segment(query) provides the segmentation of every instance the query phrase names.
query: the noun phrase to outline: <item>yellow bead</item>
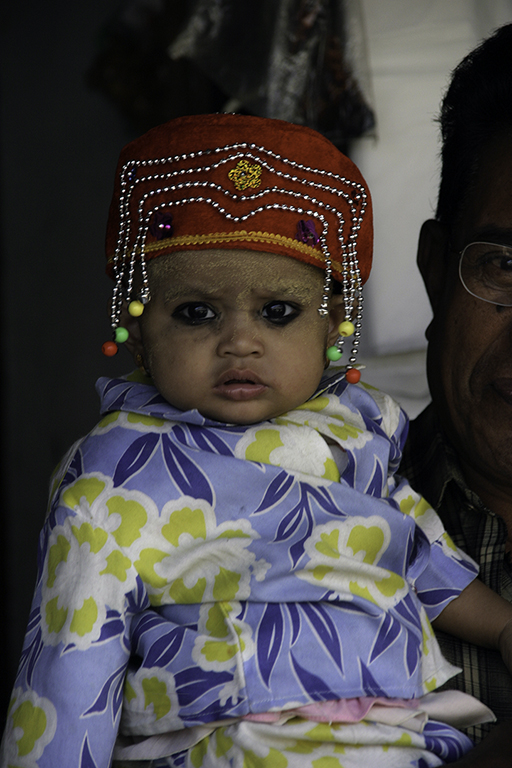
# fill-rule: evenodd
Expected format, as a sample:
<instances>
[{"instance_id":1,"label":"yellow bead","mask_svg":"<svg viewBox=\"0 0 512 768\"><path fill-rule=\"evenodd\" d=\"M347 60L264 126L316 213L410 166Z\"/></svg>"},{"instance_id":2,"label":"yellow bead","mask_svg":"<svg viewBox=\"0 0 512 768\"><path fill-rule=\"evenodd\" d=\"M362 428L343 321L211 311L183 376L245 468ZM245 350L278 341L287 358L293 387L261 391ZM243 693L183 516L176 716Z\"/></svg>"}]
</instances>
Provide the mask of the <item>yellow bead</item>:
<instances>
[{"instance_id":1,"label":"yellow bead","mask_svg":"<svg viewBox=\"0 0 512 768\"><path fill-rule=\"evenodd\" d=\"M128 310L129 314L134 317L138 317L142 314L144 310L144 306L139 300L134 300L129 303Z\"/></svg>"},{"instance_id":2,"label":"yellow bead","mask_svg":"<svg viewBox=\"0 0 512 768\"><path fill-rule=\"evenodd\" d=\"M355 331L355 327L353 323L349 321L344 321L339 325L338 330L339 334L343 337L347 337L352 335Z\"/></svg>"}]
</instances>

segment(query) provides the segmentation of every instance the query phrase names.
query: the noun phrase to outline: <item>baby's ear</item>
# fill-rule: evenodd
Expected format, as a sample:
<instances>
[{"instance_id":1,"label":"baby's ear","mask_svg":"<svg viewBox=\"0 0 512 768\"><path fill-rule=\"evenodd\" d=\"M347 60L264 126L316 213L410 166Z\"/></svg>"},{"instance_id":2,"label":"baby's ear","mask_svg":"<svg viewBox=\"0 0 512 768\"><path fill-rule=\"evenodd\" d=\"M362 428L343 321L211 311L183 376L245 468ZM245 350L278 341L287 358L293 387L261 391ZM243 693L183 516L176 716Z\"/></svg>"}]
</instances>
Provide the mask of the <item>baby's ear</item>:
<instances>
[{"instance_id":1,"label":"baby's ear","mask_svg":"<svg viewBox=\"0 0 512 768\"><path fill-rule=\"evenodd\" d=\"M119 325L125 328L130 335L124 345L132 355L135 361L137 355L143 355L142 337L139 318L131 315L128 311L128 303L124 301L121 311Z\"/></svg>"},{"instance_id":2,"label":"baby's ear","mask_svg":"<svg viewBox=\"0 0 512 768\"><path fill-rule=\"evenodd\" d=\"M339 294L335 294L331 296L329 303L329 318L328 341L328 346L334 345L339 335L338 330L339 324L345 320L345 311L343 299L343 296Z\"/></svg>"}]
</instances>

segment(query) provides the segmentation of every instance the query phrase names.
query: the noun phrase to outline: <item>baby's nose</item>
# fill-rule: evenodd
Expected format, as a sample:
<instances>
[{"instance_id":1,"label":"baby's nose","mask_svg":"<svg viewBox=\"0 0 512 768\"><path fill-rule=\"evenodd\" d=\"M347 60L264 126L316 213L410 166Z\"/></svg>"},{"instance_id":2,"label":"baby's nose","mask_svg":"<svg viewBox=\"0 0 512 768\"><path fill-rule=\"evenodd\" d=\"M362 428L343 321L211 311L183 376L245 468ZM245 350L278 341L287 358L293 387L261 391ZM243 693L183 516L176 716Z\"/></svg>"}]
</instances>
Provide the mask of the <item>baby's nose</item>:
<instances>
[{"instance_id":1,"label":"baby's nose","mask_svg":"<svg viewBox=\"0 0 512 768\"><path fill-rule=\"evenodd\" d=\"M236 312L232 318L224 324L221 334L221 338L218 345L218 352L219 356L232 355L244 357L251 355L255 355L260 356L263 352L263 343L259 329L257 320L250 318L246 312Z\"/></svg>"}]
</instances>

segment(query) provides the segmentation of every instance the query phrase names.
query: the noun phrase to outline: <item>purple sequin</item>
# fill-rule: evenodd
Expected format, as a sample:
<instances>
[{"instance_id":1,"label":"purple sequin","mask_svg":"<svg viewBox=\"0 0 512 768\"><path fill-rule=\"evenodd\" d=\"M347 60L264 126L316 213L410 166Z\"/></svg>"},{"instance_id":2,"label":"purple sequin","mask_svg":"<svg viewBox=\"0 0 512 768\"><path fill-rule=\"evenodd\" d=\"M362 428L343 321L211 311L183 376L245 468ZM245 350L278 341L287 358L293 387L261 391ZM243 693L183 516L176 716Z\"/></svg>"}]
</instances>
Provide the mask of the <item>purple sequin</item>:
<instances>
[{"instance_id":1,"label":"purple sequin","mask_svg":"<svg viewBox=\"0 0 512 768\"><path fill-rule=\"evenodd\" d=\"M156 212L149 227L149 232L158 240L166 239L172 236L173 232L172 219L172 215L168 213Z\"/></svg>"},{"instance_id":2,"label":"purple sequin","mask_svg":"<svg viewBox=\"0 0 512 768\"><path fill-rule=\"evenodd\" d=\"M319 241L319 237L316 231L313 219L303 220L298 221L296 239L310 246L315 246Z\"/></svg>"}]
</instances>

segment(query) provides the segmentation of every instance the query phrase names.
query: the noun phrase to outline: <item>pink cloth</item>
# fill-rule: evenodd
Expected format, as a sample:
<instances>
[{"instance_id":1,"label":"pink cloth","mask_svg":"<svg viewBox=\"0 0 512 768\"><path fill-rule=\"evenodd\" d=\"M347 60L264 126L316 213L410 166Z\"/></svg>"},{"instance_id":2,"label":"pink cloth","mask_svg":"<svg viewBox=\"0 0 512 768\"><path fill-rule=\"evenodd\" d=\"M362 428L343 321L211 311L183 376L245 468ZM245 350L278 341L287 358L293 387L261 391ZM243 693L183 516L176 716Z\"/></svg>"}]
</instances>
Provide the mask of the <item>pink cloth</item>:
<instances>
[{"instance_id":1,"label":"pink cloth","mask_svg":"<svg viewBox=\"0 0 512 768\"><path fill-rule=\"evenodd\" d=\"M317 722L358 722L363 719L375 704L392 707L399 707L413 709L418 707L418 699L412 699L408 700L395 698L373 697L360 697L356 698L335 700L315 703L292 709L278 712L270 712L246 715L243 719L258 722L273 723L285 717L299 716L305 719Z\"/></svg>"}]
</instances>

